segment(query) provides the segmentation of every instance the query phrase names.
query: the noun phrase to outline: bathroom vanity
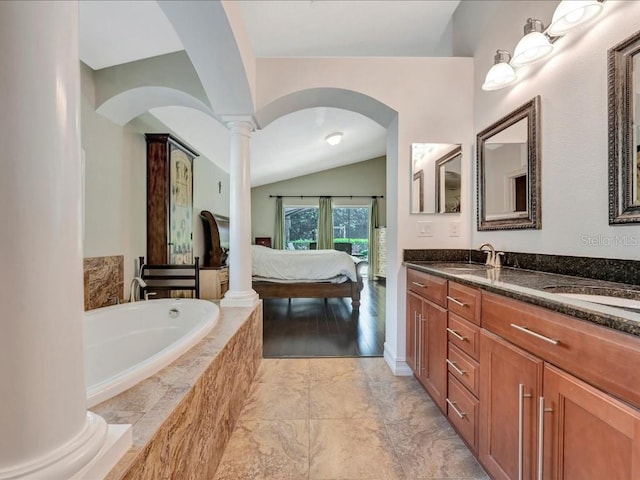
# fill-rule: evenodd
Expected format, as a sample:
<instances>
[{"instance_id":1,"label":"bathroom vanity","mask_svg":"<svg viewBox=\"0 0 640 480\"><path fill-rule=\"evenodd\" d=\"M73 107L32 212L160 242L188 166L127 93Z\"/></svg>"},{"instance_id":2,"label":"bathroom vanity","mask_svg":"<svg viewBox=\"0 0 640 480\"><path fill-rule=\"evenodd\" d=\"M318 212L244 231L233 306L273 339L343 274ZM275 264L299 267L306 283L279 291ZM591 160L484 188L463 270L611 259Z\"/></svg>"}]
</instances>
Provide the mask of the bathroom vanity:
<instances>
[{"instance_id":1,"label":"bathroom vanity","mask_svg":"<svg viewBox=\"0 0 640 480\"><path fill-rule=\"evenodd\" d=\"M640 309L615 307L585 301L593 293L624 291L631 306L634 293L640 300L640 287L512 268L494 269L476 263L407 262L407 360L419 380L493 479L640 479Z\"/></svg>"}]
</instances>

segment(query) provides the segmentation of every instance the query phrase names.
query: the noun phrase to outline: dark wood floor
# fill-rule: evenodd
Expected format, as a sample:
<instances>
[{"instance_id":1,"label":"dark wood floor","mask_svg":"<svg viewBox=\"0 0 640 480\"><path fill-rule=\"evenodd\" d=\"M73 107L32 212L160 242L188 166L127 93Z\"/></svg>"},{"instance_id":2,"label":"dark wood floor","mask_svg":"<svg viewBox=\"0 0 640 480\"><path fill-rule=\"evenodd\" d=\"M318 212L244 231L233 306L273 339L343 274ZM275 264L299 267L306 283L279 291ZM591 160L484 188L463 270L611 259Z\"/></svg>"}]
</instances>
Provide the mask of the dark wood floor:
<instances>
[{"instance_id":1,"label":"dark wood floor","mask_svg":"<svg viewBox=\"0 0 640 480\"><path fill-rule=\"evenodd\" d=\"M385 338L385 287L383 282L365 280L359 311L352 311L350 299L264 299L264 337L263 354L264 358L285 357L339 357L382 356Z\"/></svg>"}]
</instances>

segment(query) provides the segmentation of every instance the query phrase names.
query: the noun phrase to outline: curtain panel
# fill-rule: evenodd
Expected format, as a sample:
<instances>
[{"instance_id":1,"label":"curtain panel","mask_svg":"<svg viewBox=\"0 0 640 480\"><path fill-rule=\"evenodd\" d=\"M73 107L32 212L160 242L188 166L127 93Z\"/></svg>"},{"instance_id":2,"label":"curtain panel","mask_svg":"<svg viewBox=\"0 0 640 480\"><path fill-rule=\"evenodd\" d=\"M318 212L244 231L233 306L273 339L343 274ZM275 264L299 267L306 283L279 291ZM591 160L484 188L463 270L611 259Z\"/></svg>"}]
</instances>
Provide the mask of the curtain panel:
<instances>
[{"instance_id":1,"label":"curtain panel","mask_svg":"<svg viewBox=\"0 0 640 480\"><path fill-rule=\"evenodd\" d=\"M333 240L333 218L332 201L331 197L320 197L319 201L318 222L318 232L317 239L318 249L334 249Z\"/></svg>"},{"instance_id":2,"label":"curtain panel","mask_svg":"<svg viewBox=\"0 0 640 480\"><path fill-rule=\"evenodd\" d=\"M377 258L376 229L378 226L378 203L377 198L372 198L370 207L369 216L368 260L369 264L369 271L372 278Z\"/></svg>"},{"instance_id":3,"label":"curtain panel","mask_svg":"<svg viewBox=\"0 0 640 480\"><path fill-rule=\"evenodd\" d=\"M275 225L274 240L273 249L284 249L284 229L285 219L283 201L282 197L276 197L276 212Z\"/></svg>"}]
</instances>

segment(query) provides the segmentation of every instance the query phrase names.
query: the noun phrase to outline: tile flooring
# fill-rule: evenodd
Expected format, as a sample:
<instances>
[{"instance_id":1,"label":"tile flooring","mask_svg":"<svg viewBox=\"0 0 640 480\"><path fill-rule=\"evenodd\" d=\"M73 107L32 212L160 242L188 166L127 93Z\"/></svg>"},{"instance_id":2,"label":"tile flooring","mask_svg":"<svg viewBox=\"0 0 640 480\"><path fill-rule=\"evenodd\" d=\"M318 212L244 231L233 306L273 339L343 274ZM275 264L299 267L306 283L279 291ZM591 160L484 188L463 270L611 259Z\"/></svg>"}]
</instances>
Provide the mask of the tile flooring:
<instances>
[{"instance_id":1,"label":"tile flooring","mask_svg":"<svg viewBox=\"0 0 640 480\"><path fill-rule=\"evenodd\" d=\"M381 480L460 479L475 480L489 480L483 470L414 377L394 377L382 358L320 358L314 359L264 359L249 397L219 465L215 480L358 480L362 479Z\"/></svg>"}]
</instances>

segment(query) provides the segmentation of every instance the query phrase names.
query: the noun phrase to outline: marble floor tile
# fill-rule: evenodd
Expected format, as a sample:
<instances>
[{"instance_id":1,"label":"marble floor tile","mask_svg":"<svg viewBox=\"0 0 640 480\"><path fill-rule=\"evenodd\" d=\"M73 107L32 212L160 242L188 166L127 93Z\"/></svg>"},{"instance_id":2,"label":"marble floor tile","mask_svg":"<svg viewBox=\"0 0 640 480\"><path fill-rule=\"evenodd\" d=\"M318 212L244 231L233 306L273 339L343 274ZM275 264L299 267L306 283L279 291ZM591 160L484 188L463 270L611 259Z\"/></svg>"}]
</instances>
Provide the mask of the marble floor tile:
<instances>
[{"instance_id":1,"label":"marble floor tile","mask_svg":"<svg viewBox=\"0 0 640 480\"><path fill-rule=\"evenodd\" d=\"M266 383L255 383L243 408L240 418L242 420L274 420L278 419L287 420L307 420L309 417L309 386L307 383L295 382L290 384Z\"/></svg>"},{"instance_id":2,"label":"marble floor tile","mask_svg":"<svg viewBox=\"0 0 640 480\"><path fill-rule=\"evenodd\" d=\"M375 401L372 396L367 382L357 379L350 380L339 380L331 382L311 382L309 392L309 419L344 419L367 418L379 418L380 412Z\"/></svg>"},{"instance_id":3,"label":"marble floor tile","mask_svg":"<svg viewBox=\"0 0 640 480\"><path fill-rule=\"evenodd\" d=\"M366 376L368 381L379 382L402 382L410 380L414 378L413 376L395 376L386 362L383 357L371 357L365 358L364 357L358 359L360 365Z\"/></svg>"},{"instance_id":4,"label":"marble floor tile","mask_svg":"<svg viewBox=\"0 0 640 480\"><path fill-rule=\"evenodd\" d=\"M289 383L295 383L300 382L305 383L309 382L309 359L263 359L256 375L255 382L260 383L274 383L278 384Z\"/></svg>"},{"instance_id":5,"label":"marble floor tile","mask_svg":"<svg viewBox=\"0 0 640 480\"><path fill-rule=\"evenodd\" d=\"M306 480L308 476L309 461L308 452L309 433L308 422L304 420L284 420L268 421L261 420L257 421L239 421L226 448L216 473L215 480Z\"/></svg>"},{"instance_id":6,"label":"marble floor tile","mask_svg":"<svg viewBox=\"0 0 640 480\"><path fill-rule=\"evenodd\" d=\"M383 359L325 358L321 359L265 359L218 470L215 480L427 480L488 480L488 476L416 379L412 377L393 377Z\"/></svg>"},{"instance_id":7,"label":"marble floor tile","mask_svg":"<svg viewBox=\"0 0 640 480\"><path fill-rule=\"evenodd\" d=\"M309 375L311 381L322 382L332 382L340 380L358 380L367 381L366 376L358 358L318 358L309 361Z\"/></svg>"},{"instance_id":8,"label":"marble floor tile","mask_svg":"<svg viewBox=\"0 0 640 480\"><path fill-rule=\"evenodd\" d=\"M413 379L406 382L397 382L393 383L383 382L369 382L371 393L379 408L383 419L386 422L409 420L414 424L418 424L427 422L435 416L438 417L442 416L440 411L417 380Z\"/></svg>"},{"instance_id":9,"label":"marble floor tile","mask_svg":"<svg viewBox=\"0 0 640 480\"><path fill-rule=\"evenodd\" d=\"M309 468L309 480L344 479L369 479L382 478L386 480L396 480L405 479L401 466L393 452L391 443L383 424L374 419L338 420L318 420L310 419L309 424L310 439Z\"/></svg>"},{"instance_id":10,"label":"marble floor tile","mask_svg":"<svg viewBox=\"0 0 640 480\"><path fill-rule=\"evenodd\" d=\"M422 424L414 424L409 420L385 424L391 440L407 478L414 480L453 479L459 478L479 480L490 480L474 457L442 415Z\"/></svg>"}]
</instances>

